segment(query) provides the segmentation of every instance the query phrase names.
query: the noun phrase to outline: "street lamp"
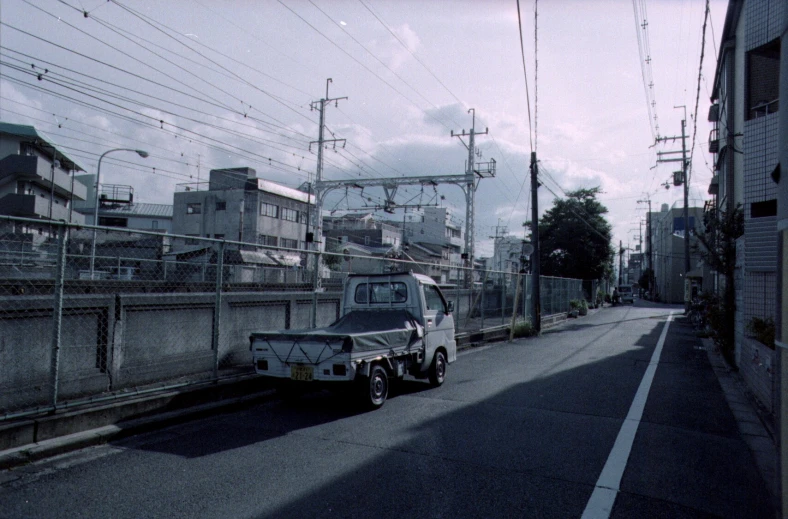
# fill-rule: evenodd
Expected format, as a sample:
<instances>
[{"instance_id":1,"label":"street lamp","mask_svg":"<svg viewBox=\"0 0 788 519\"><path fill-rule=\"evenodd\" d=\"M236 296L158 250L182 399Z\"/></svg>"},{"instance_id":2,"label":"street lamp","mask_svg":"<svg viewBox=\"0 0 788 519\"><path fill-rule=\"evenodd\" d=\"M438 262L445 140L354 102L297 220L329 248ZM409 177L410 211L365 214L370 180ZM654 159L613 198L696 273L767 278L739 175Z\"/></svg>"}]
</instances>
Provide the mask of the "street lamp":
<instances>
[{"instance_id":1,"label":"street lamp","mask_svg":"<svg viewBox=\"0 0 788 519\"><path fill-rule=\"evenodd\" d=\"M93 230L93 237L91 249L90 266L90 279L93 281L94 277L95 257L96 247L98 219L99 199L100 172L101 162L102 160L107 154L120 151L129 151L137 153L141 157L146 159L149 155L147 151L127 148L114 148L103 153L98 160L97 173L95 186L95 190Z\"/></svg>"}]
</instances>

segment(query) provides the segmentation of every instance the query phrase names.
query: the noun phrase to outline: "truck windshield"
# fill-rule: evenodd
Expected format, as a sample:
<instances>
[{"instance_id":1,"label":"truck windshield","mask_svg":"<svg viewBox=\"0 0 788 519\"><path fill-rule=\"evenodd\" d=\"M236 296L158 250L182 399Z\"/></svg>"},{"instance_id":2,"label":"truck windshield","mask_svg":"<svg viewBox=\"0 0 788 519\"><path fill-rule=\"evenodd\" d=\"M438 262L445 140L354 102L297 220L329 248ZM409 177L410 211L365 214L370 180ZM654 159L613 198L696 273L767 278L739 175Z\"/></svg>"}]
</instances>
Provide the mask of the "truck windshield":
<instances>
[{"instance_id":1,"label":"truck windshield","mask_svg":"<svg viewBox=\"0 0 788 519\"><path fill-rule=\"evenodd\" d=\"M368 303L372 304L379 303L402 303L407 301L407 287L405 283L399 282L394 282L390 283L387 282L383 283L364 283L360 284L356 287L354 299L356 303Z\"/></svg>"}]
</instances>

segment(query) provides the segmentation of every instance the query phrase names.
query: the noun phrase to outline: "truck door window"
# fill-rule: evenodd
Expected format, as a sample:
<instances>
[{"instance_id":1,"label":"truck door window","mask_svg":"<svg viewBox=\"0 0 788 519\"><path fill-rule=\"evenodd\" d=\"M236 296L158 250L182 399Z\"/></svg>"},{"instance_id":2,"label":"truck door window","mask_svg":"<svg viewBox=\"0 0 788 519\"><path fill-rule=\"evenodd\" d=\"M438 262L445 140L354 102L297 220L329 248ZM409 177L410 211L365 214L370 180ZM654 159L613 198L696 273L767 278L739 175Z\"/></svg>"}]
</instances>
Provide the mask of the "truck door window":
<instances>
[{"instance_id":1,"label":"truck door window","mask_svg":"<svg viewBox=\"0 0 788 519\"><path fill-rule=\"evenodd\" d=\"M355 291L354 298L355 302L360 304L367 303L373 304L378 303L403 303L407 301L407 287L405 283L399 282L393 282L391 283L362 283L357 286Z\"/></svg>"},{"instance_id":2,"label":"truck door window","mask_svg":"<svg viewBox=\"0 0 788 519\"><path fill-rule=\"evenodd\" d=\"M423 285L427 310L433 310L446 313L446 306L443 297L438 288L432 285Z\"/></svg>"}]
</instances>

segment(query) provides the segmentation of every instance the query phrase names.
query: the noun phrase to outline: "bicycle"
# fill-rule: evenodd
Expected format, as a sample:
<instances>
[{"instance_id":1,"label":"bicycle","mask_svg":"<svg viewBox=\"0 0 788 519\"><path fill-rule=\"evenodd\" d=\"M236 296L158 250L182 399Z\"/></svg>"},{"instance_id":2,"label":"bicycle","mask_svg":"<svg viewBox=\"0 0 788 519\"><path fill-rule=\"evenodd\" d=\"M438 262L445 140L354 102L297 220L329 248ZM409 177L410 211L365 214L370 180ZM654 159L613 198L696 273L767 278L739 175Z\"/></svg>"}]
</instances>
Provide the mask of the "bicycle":
<instances>
[{"instance_id":1,"label":"bicycle","mask_svg":"<svg viewBox=\"0 0 788 519\"><path fill-rule=\"evenodd\" d=\"M690 310L688 314L688 318L695 329L704 329L706 325L706 309L704 304L697 301L693 301L690 306Z\"/></svg>"}]
</instances>

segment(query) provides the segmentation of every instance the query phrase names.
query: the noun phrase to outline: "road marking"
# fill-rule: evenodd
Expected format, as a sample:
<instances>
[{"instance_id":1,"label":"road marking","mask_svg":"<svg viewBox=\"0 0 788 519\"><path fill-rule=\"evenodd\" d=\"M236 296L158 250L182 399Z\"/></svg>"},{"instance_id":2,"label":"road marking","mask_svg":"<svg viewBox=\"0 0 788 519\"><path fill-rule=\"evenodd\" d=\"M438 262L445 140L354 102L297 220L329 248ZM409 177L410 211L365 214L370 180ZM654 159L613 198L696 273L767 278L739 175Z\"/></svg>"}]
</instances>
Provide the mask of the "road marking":
<instances>
[{"instance_id":1,"label":"road marking","mask_svg":"<svg viewBox=\"0 0 788 519\"><path fill-rule=\"evenodd\" d=\"M606 519L610 517L620 484L632 447L634 440L659 361L673 313L671 310L666 322L627 415L622 425L612 449L599 477L592 494L582 515L582 519Z\"/></svg>"}]
</instances>

